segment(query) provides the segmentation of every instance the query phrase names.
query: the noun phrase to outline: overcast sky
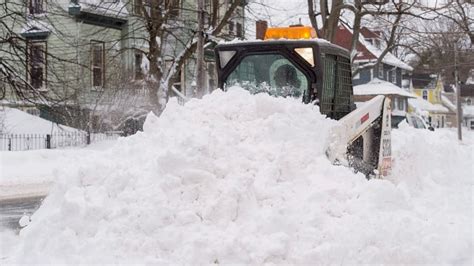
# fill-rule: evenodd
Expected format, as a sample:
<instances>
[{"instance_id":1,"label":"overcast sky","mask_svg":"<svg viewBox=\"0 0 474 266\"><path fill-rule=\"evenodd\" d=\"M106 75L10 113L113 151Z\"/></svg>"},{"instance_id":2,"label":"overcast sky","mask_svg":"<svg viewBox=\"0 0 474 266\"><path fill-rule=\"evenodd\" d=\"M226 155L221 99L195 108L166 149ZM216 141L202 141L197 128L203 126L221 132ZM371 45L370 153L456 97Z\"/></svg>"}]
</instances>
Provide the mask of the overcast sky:
<instances>
[{"instance_id":1,"label":"overcast sky","mask_svg":"<svg viewBox=\"0 0 474 266\"><path fill-rule=\"evenodd\" d=\"M299 23L300 18L302 23L303 24L308 25L310 24L307 13L307 0L257 0L258 3L254 3L250 4L247 14L248 19L246 27L247 33L247 37L251 39L255 38L255 21L259 19L267 20L270 26L287 26Z\"/></svg>"}]
</instances>

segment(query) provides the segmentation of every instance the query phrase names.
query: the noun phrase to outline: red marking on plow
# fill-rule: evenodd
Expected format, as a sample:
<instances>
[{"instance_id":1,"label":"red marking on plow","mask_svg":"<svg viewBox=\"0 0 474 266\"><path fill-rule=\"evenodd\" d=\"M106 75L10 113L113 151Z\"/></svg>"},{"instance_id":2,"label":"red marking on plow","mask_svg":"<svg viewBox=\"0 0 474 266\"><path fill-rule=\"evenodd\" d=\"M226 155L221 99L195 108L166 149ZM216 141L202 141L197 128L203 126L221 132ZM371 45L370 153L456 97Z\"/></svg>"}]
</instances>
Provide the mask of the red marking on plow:
<instances>
[{"instance_id":1,"label":"red marking on plow","mask_svg":"<svg viewBox=\"0 0 474 266\"><path fill-rule=\"evenodd\" d=\"M365 114L360 120L361 124L368 120L369 118L369 113Z\"/></svg>"}]
</instances>

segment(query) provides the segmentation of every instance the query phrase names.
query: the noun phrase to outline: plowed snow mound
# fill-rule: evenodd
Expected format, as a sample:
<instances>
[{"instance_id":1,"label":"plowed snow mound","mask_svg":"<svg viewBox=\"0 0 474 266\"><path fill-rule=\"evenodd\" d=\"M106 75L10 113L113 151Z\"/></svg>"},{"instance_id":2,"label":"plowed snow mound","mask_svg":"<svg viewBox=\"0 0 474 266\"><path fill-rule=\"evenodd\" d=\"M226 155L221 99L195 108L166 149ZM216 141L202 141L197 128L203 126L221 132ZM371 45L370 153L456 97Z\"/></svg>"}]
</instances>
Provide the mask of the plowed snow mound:
<instances>
[{"instance_id":1,"label":"plowed snow mound","mask_svg":"<svg viewBox=\"0 0 474 266\"><path fill-rule=\"evenodd\" d=\"M160 118L149 115L142 133L120 140L116 146L104 152L93 152L79 163L83 167L65 166L57 171L60 182L33 217L30 225L20 233L21 240L17 250L6 262L93 263L120 262L205 264L212 263L250 263L321 264L330 262L339 264L368 263L472 263L472 145L458 145L453 132L425 132L406 129L394 134L394 175L388 180L366 180L362 174L354 174L350 169L331 165L323 153L328 130L338 122L324 118L315 106L302 104L296 100L271 97L263 94L252 96L238 88L225 93L217 91L201 100L192 101L181 107L172 101Z\"/></svg>"}]
</instances>

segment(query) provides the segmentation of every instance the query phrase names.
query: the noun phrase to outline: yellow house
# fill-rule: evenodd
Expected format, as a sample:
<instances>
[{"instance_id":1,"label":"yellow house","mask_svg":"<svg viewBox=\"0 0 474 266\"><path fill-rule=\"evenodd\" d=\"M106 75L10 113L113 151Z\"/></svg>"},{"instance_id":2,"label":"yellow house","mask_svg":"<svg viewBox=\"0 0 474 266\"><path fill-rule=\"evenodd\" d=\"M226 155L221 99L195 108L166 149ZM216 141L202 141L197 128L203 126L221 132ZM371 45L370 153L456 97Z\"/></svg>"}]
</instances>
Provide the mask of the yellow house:
<instances>
[{"instance_id":1,"label":"yellow house","mask_svg":"<svg viewBox=\"0 0 474 266\"><path fill-rule=\"evenodd\" d=\"M422 115L433 127L447 127L446 117L449 111L442 103L442 98L443 84L439 75L414 73L412 76L412 82L411 91L419 97L413 99L409 99L409 106L408 111Z\"/></svg>"},{"instance_id":2,"label":"yellow house","mask_svg":"<svg viewBox=\"0 0 474 266\"><path fill-rule=\"evenodd\" d=\"M443 90L443 84L440 77L438 75L422 74L412 74L412 92L419 96L423 99L433 104L442 104L441 99L441 93Z\"/></svg>"}]
</instances>

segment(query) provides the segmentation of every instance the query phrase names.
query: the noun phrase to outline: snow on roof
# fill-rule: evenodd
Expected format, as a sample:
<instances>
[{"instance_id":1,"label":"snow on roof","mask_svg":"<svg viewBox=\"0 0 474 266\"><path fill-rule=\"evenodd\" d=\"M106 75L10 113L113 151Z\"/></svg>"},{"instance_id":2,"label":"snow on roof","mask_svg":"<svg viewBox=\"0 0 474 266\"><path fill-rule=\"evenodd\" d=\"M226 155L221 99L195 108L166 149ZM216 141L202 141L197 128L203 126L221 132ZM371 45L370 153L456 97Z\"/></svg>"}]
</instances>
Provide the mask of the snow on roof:
<instances>
[{"instance_id":1,"label":"snow on roof","mask_svg":"<svg viewBox=\"0 0 474 266\"><path fill-rule=\"evenodd\" d=\"M0 125L3 125L0 129L0 133L11 134L47 134L63 132L79 132L80 130L70 127L55 123L37 116L31 115L18 109L13 108L3 107L0 111Z\"/></svg>"},{"instance_id":2,"label":"snow on roof","mask_svg":"<svg viewBox=\"0 0 474 266\"><path fill-rule=\"evenodd\" d=\"M389 52L383 57L382 62L389 65L398 67L409 71L413 71L413 68L396 57L391 53ZM372 45L364 40L364 44L368 50L378 58L382 54L383 50L378 48L373 45Z\"/></svg>"},{"instance_id":3,"label":"snow on roof","mask_svg":"<svg viewBox=\"0 0 474 266\"><path fill-rule=\"evenodd\" d=\"M112 1L114 0L80 0L79 3L84 11L86 11L97 14L104 15L124 17L128 16L128 11L126 8L126 4L123 3L122 0Z\"/></svg>"},{"instance_id":4,"label":"snow on roof","mask_svg":"<svg viewBox=\"0 0 474 266\"><path fill-rule=\"evenodd\" d=\"M396 57L390 52L388 52L384 57L382 60L383 63L401 68L409 71L413 71L413 68ZM368 51L374 55L375 57L379 58L383 51L383 49L378 48L375 46L366 41L362 33L362 31L360 35L359 33L359 41L362 45L366 47ZM344 27L352 34L353 34L353 30L346 25L344 24L340 24ZM367 32L371 32L368 28L364 27L365 28L364 33L367 34L369 33ZM354 60L357 61L365 61L364 59L362 60Z\"/></svg>"},{"instance_id":5,"label":"snow on roof","mask_svg":"<svg viewBox=\"0 0 474 266\"><path fill-rule=\"evenodd\" d=\"M51 32L51 30L52 26L47 23L43 21L41 21L29 19L30 20L26 20L26 24L23 27L20 33L20 34L31 33L50 32Z\"/></svg>"},{"instance_id":6,"label":"snow on roof","mask_svg":"<svg viewBox=\"0 0 474 266\"><path fill-rule=\"evenodd\" d=\"M462 108L463 112L463 116L465 116L474 117L474 106L472 105L469 106L465 105Z\"/></svg>"},{"instance_id":7,"label":"snow on roof","mask_svg":"<svg viewBox=\"0 0 474 266\"><path fill-rule=\"evenodd\" d=\"M450 111L454 112L456 111L456 107L451 101L449 98L443 95L442 94L441 99L442 102Z\"/></svg>"},{"instance_id":8,"label":"snow on roof","mask_svg":"<svg viewBox=\"0 0 474 266\"><path fill-rule=\"evenodd\" d=\"M474 84L474 77L472 76L471 76L466 80L466 84Z\"/></svg>"},{"instance_id":9,"label":"snow on roof","mask_svg":"<svg viewBox=\"0 0 474 266\"><path fill-rule=\"evenodd\" d=\"M410 98L414 98L415 96L392 83L375 78L368 83L360 85L354 86L354 95L397 95Z\"/></svg>"},{"instance_id":10,"label":"snow on roof","mask_svg":"<svg viewBox=\"0 0 474 266\"><path fill-rule=\"evenodd\" d=\"M412 99L408 99L408 103L409 105L410 106L416 110L420 111L437 112L449 112L448 108L445 107L440 104L433 104L425 100L420 97L417 97Z\"/></svg>"}]
</instances>

